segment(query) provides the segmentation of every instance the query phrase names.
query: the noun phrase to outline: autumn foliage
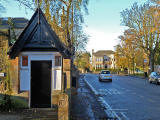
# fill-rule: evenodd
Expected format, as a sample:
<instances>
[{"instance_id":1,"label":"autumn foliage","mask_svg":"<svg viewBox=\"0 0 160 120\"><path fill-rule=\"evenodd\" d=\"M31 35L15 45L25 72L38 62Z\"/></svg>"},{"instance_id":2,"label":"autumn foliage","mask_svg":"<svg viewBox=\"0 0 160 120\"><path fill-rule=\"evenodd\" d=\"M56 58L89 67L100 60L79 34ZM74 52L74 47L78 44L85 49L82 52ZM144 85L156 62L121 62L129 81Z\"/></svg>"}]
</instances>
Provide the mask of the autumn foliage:
<instances>
[{"instance_id":1,"label":"autumn foliage","mask_svg":"<svg viewBox=\"0 0 160 120\"><path fill-rule=\"evenodd\" d=\"M131 7L130 9L126 9L121 12L121 21L122 25L126 26L128 30L125 30L124 35L120 36L120 43L116 48L117 53L115 54L119 55L119 51L122 54L118 57L122 57L119 59L125 59L126 62L124 64L123 62L123 67L132 68L132 71L134 71L135 67L141 67L145 65L149 66L149 72L154 71L154 66L155 64L159 64L159 60L160 42L160 35L159 37L160 29L159 30L160 23L159 25L160 17L160 13L159 0L152 0L139 6L138 3L134 3ZM121 63L117 63L118 66L120 66ZM148 64L144 61L144 60L148 62Z\"/></svg>"}]
</instances>

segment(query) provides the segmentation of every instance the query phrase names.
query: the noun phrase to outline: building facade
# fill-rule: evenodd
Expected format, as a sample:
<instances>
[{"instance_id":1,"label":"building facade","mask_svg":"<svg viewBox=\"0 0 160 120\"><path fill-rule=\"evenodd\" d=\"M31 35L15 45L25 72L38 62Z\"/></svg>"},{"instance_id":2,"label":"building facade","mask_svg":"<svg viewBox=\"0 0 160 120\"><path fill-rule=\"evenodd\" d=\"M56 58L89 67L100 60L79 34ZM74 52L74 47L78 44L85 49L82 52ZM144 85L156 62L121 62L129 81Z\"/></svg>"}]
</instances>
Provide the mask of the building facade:
<instances>
[{"instance_id":1,"label":"building facade","mask_svg":"<svg viewBox=\"0 0 160 120\"><path fill-rule=\"evenodd\" d=\"M96 70L101 69L114 69L115 68L115 64L114 51L110 50L100 50L96 52L95 53L93 49L92 52L92 56L91 60L92 68Z\"/></svg>"}]
</instances>

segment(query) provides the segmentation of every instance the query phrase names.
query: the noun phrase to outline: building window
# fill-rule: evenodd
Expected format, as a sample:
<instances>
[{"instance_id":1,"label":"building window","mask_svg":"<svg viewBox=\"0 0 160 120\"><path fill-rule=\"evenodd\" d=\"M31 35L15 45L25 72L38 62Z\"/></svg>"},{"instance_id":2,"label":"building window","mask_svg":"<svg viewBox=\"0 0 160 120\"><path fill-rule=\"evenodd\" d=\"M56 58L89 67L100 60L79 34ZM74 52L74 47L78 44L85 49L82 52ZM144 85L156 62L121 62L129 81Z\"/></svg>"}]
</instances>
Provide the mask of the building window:
<instances>
[{"instance_id":1,"label":"building window","mask_svg":"<svg viewBox=\"0 0 160 120\"><path fill-rule=\"evenodd\" d=\"M61 66L61 56L55 56L55 66Z\"/></svg>"},{"instance_id":2,"label":"building window","mask_svg":"<svg viewBox=\"0 0 160 120\"><path fill-rule=\"evenodd\" d=\"M101 58L99 58L100 63L101 62Z\"/></svg>"},{"instance_id":3,"label":"building window","mask_svg":"<svg viewBox=\"0 0 160 120\"><path fill-rule=\"evenodd\" d=\"M28 66L28 56L22 56L22 66Z\"/></svg>"},{"instance_id":4,"label":"building window","mask_svg":"<svg viewBox=\"0 0 160 120\"><path fill-rule=\"evenodd\" d=\"M98 64L96 64L96 69L98 69Z\"/></svg>"},{"instance_id":5,"label":"building window","mask_svg":"<svg viewBox=\"0 0 160 120\"><path fill-rule=\"evenodd\" d=\"M109 66L105 65L105 69L109 68L107 67Z\"/></svg>"},{"instance_id":6,"label":"building window","mask_svg":"<svg viewBox=\"0 0 160 120\"><path fill-rule=\"evenodd\" d=\"M103 65L101 63L101 68L103 68Z\"/></svg>"}]
</instances>

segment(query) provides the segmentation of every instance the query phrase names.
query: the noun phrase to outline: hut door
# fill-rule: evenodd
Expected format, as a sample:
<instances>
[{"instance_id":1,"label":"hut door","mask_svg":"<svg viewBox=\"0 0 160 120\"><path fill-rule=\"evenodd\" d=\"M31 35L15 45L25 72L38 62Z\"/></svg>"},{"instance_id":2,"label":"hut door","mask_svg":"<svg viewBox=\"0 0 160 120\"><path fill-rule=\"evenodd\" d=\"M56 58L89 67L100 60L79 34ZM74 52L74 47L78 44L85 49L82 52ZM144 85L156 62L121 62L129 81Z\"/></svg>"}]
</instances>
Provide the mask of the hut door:
<instances>
[{"instance_id":1,"label":"hut door","mask_svg":"<svg viewBox=\"0 0 160 120\"><path fill-rule=\"evenodd\" d=\"M52 62L50 61L31 61L31 107L34 108L50 108L51 106L51 70Z\"/></svg>"}]
</instances>

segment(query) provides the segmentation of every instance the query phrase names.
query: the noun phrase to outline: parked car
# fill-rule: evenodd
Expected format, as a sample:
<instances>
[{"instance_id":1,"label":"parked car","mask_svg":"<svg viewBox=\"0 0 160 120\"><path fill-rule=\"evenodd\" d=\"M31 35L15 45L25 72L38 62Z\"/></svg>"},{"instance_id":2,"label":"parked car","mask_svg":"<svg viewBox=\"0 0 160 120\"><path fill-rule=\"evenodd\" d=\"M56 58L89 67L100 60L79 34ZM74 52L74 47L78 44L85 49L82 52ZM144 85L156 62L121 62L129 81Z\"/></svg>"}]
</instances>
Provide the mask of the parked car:
<instances>
[{"instance_id":1,"label":"parked car","mask_svg":"<svg viewBox=\"0 0 160 120\"><path fill-rule=\"evenodd\" d=\"M150 83L154 83L159 84L160 82L160 75L156 72L152 72L149 76L149 81Z\"/></svg>"},{"instance_id":2,"label":"parked car","mask_svg":"<svg viewBox=\"0 0 160 120\"><path fill-rule=\"evenodd\" d=\"M109 70L102 70L99 74L99 79L100 83L102 81L108 81L112 82L112 75L111 75Z\"/></svg>"}]
</instances>

